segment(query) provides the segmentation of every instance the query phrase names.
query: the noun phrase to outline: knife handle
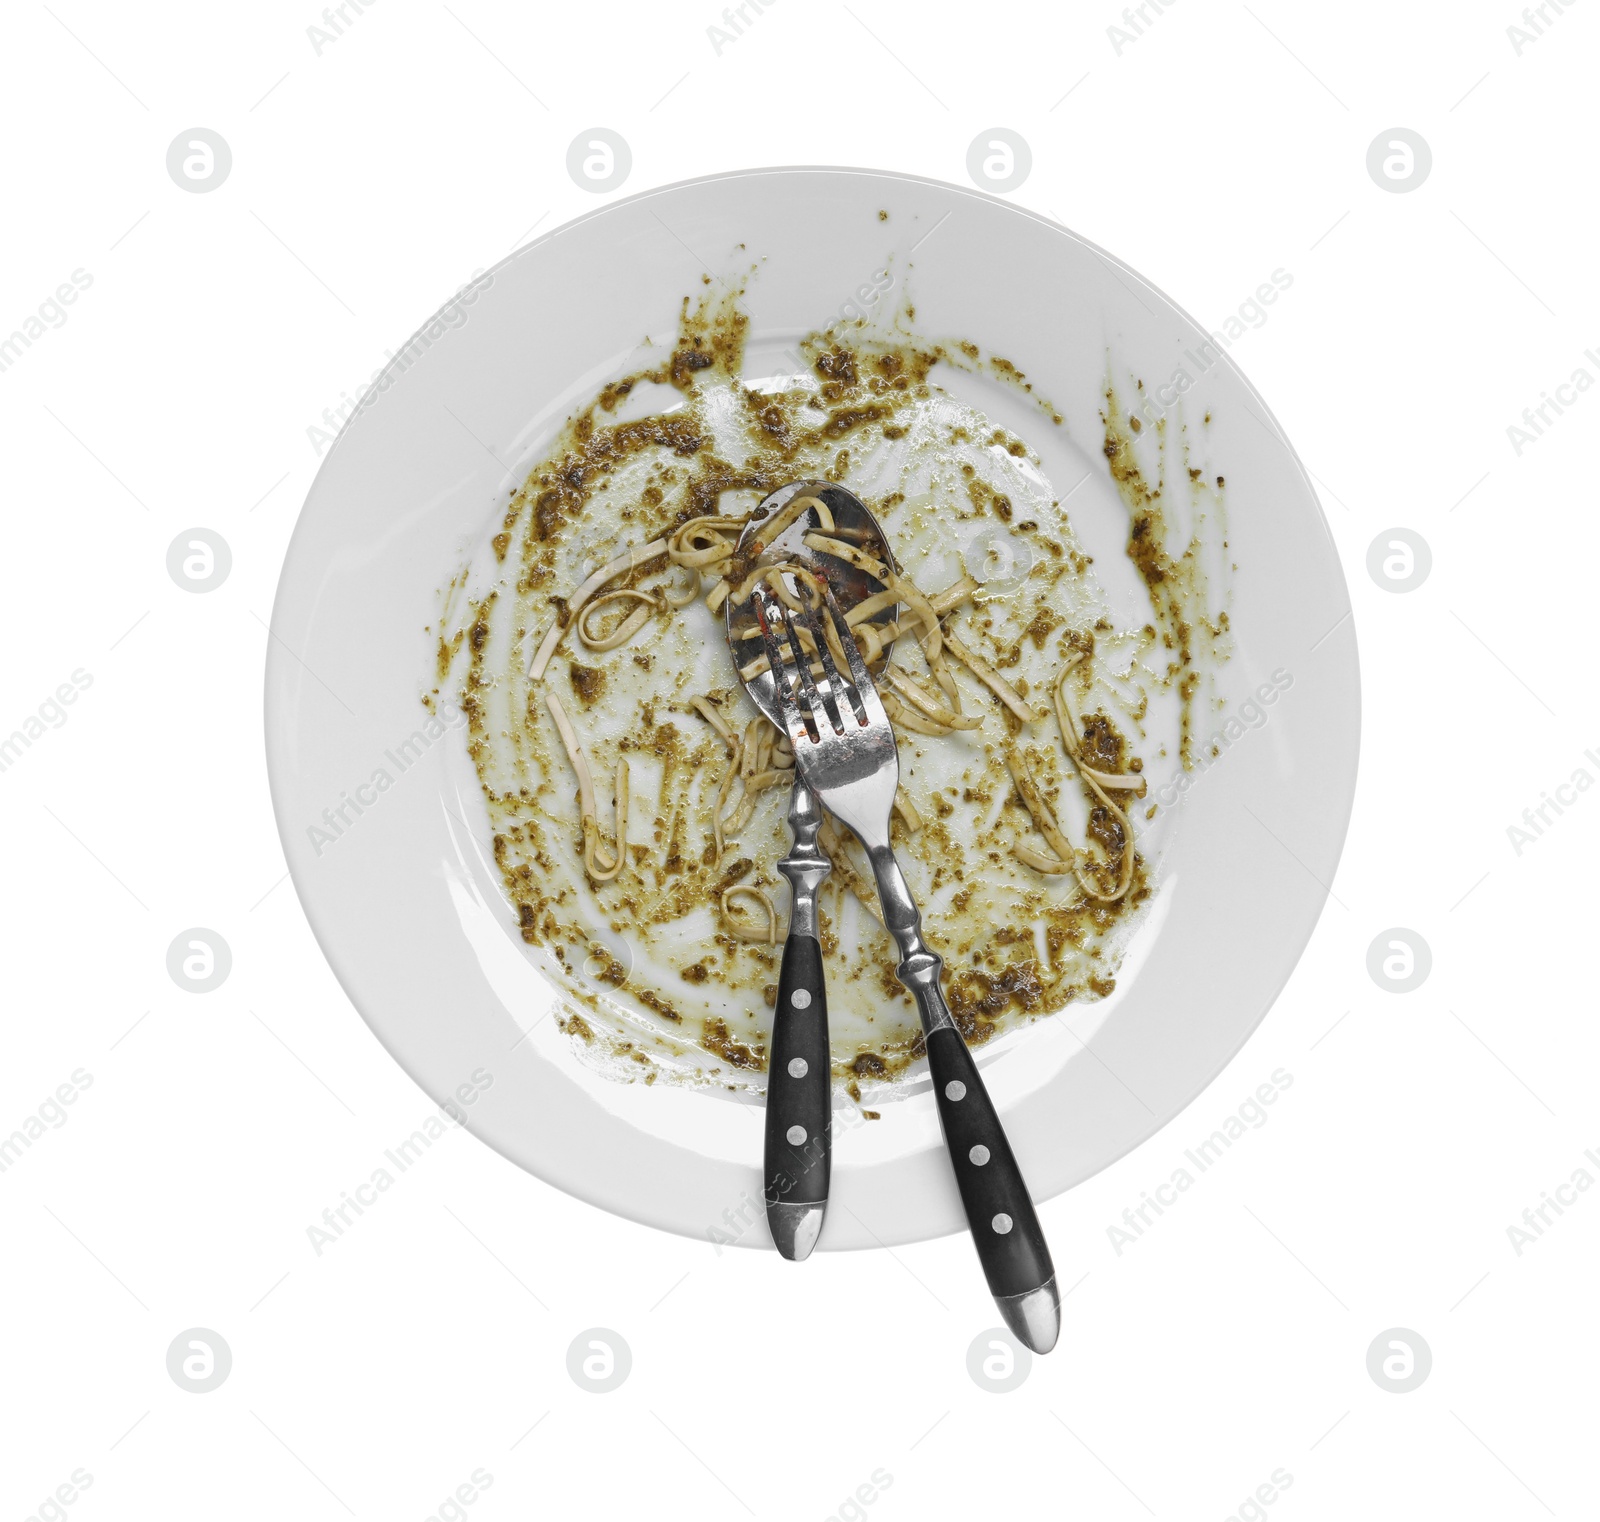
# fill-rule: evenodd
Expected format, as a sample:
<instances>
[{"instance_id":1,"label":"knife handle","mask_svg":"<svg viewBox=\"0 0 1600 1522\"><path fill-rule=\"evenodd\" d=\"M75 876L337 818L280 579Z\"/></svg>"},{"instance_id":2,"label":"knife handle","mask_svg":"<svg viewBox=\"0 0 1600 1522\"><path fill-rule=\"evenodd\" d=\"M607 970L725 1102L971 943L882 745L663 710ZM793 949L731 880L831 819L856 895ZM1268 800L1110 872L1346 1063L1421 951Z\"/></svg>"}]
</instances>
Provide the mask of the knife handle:
<instances>
[{"instance_id":1,"label":"knife handle","mask_svg":"<svg viewBox=\"0 0 1600 1522\"><path fill-rule=\"evenodd\" d=\"M831 1064L821 946L814 937L791 934L785 945L773 1026L766 1101L765 1191L768 1204L819 1206L827 1200L831 1157Z\"/></svg>"},{"instance_id":2,"label":"knife handle","mask_svg":"<svg viewBox=\"0 0 1600 1522\"><path fill-rule=\"evenodd\" d=\"M769 1054L765 1125L764 1188L769 1228L782 1256L797 1261L808 1256L821 1230L828 1192L831 1163L831 1057L822 952L819 939L816 893L832 866L816 843L823 809L810 788L796 775L788 817L794 839L789 853L777 866L791 887L790 923L781 966Z\"/></svg>"},{"instance_id":3,"label":"knife handle","mask_svg":"<svg viewBox=\"0 0 1600 1522\"><path fill-rule=\"evenodd\" d=\"M1052 1260L1030 1195L999 1118L965 1042L957 1028L949 1026L932 1031L926 1038L928 1060L941 1124L975 1247L992 1294L1002 1302L1046 1287L1055 1275Z\"/></svg>"}]
</instances>

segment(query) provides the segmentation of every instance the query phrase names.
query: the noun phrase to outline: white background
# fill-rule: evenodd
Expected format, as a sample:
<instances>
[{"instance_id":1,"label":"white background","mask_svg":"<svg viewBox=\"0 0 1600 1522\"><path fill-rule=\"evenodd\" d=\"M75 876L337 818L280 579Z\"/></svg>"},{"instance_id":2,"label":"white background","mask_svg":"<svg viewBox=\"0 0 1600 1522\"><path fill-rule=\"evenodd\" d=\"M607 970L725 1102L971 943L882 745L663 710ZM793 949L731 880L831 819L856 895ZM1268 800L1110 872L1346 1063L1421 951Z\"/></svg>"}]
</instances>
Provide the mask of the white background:
<instances>
[{"instance_id":1,"label":"white background","mask_svg":"<svg viewBox=\"0 0 1600 1522\"><path fill-rule=\"evenodd\" d=\"M380 0L317 53L307 4L123 6L68 0L7 9L0 338L81 268L94 282L0 377L5 539L1 736L81 669L93 682L0 777L7 859L2 1137L82 1069L93 1081L1 1175L0 1518L663 1516L883 1519L1016 1512L1108 1518L1593 1516L1599 1194L1587 1191L1518 1255L1506 1230L1600 1152L1590 879L1600 798L1585 792L1518 854L1506 830L1579 768L1600 779L1592 663L1595 395L1585 393L1518 455L1506 429L1581 366L1600 380L1593 274L1594 10L1544 8L1546 36L1515 44L1513 4L1318 7L1184 0L1113 40L1113 7L777 0L717 52L711 3L526 8L480 0ZM622 193L763 162L863 164L964 182L969 144L995 126L1022 134L1034 166L1013 197L1100 243L1216 327L1280 267L1294 284L1233 351L1313 471L1346 565L1364 663L1364 756L1351 841L1307 957L1257 1035L1197 1105L1141 1150L1041 1211L1068 1294L1061 1347L1003 1395L968 1376L968 1347L997 1320L965 1239L790 1264L650 1232L563 1197L456 1133L320 1257L306 1231L430 1111L344 999L286 882L261 759L260 681L278 565L318 459L307 432L478 268L599 202L567 176L567 145L596 125L622 133L634 156ZM1295 1080L1262 1125L1120 1255L1107 1230L1278 1067ZM192 925L219 932L234 954L226 983L196 996L167 975L167 945ZM234 167L214 192L187 194L166 173L168 144L197 125L223 135ZM632 1374L609 1395L582 1390L566 1372L568 1344L600 1326L632 1348ZM194 596L167 574L168 543L199 525L231 546L227 583ZM1431 145L1428 180L1396 195L1368 176L1368 144L1398 125ZM1368 976L1367 947L1392 926L1427 940L1432 974L1401 996ZM1432 547L1427 582L1395 595L1368 575L1368 545L1398 525ZM168 1344L198 1326L229 1344L232 1373L208 1395L168 1378ZM1368 1375L1368 1345L1394 1327L1431 1348L1432 1373L1403 1395ZM472 1504L439 1508L480 1469ZM82 1469L73 1501L39 1508Z\"/></svg>"}]
</instances>

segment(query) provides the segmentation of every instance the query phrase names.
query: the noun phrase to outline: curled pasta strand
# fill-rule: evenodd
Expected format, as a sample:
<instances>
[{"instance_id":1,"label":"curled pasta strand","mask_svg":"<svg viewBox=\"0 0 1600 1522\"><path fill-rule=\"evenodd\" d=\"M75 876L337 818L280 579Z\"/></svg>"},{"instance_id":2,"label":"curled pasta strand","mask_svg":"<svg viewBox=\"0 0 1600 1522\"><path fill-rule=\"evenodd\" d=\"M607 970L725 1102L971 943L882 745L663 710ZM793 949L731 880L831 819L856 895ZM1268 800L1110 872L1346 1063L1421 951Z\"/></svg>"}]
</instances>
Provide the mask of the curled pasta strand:
<instances>
[{"instance_id":1,"label":"curled pasta strand","mask_svg":"<svg viewBox=\"0 0 1600 1522\"><path fill-rule=\"evenodd\" d=\"M688 572L686 586L683 593L676 595L669 585L662 588L662 597L668 607L676 610L684 608L696 600L701 591L701 578L698 570L691 567L681 567Z\"/></svg>"},{"instance_id":2,"label":"curled pasta strand","mask_svg":"<svg viewBox=\"0 0 1600 1522\"><path fill-rule=\"evenodd\" d=\"M776 944L778 937L778 919L776 909L768 895L761 889L741 885L724 890L720 899L723 920L729 931L739 939L771 946ZM739 898L753 899L765 914L765 928L757 934L744 920L744 916L733 914L732 903Z\"/></svg>"},{"instance_id":3,"label":"curled pasta strand","mask_svg":"<svg viewBox=\"0 0 1600 1522\"><path fill-rule=\"evenodd\" d=\"M803 494L793 498L768 521L762 524L752 548L757 555L770 545L808 510L815 510L819 520L829 531L835 527L831 512L825 503L815 496Z\"/></svg>"},{"instance_id":4,"label":"curled pasta strand","mask_svg":"<svg viewBox=\"0 0 1600 1522\"><path fill-rule=\"evenodd\" d=\"M578 781L583 860L586 871L598 882L610 881L618 875L624 862L628 793L627 761L619 756L616 775L615 805L617 821L617 842L614 860L603 860L600 846L594 787L587 759L558 697L552 689L545 688L544 698Z\"/></svg>"},{"instance_id":5,"label":"curled pasta strand","mask_svg":"<svg viewBox=\"0 0 1600 1522\"><path fill-rule=\"evenodd\" d=\"M1105 773L1089 766L1083 756L1078 715L1066 687L1068 678L1085 657L1080 650L1067 659L1053 686L1054 707L1067 757L1094 801L1115 822L1119 846L1114 856L1101 865L1068 842L1033 779L1025 758L1017 750L1008 750L1007 762L1024 802L1056 856L1048 857L1020 843L1012 849L1019 860L1042 873L1059 875L1071 872L1086 896L1100 902L1118 902L1131 888L1135 859L1132 828L1128 815L1110 796L1112 791L1144 792L1144 779L1134 774L1122 775ZM1102 885L1102 873L1114 864L1117 872L1116 884L1108 892Z\"/></svg>"},{"instance_id":6,"label":"curled pasta strand","mask_svg":"<svg viewBox=\"0 0 1600 1522\"><path fill-rule=\"evenodd\" d=\"M616 648L627 642L659 607L656 597L650 593L632 589L619 589L605 593L589 602L577 620L579 638L586 647L595 651L604 651ZM612 603L630 601L639 604L606 635L598 634L592 622L595 616Z\"/></svg>"},{"instance_id":7,"label":"curled pasta strand","mask_svg":"<svg viewBox=\"0 0 1600 1522\"><path fill-rule=\"evenodd\" d=\"M695 517L676 528L667 542L667 551L674 564L698 570L711 567L731 557L735 550L735 543L747 520L742 518L723 517L715 514Z\"/></svg>"},{"instance_id":8,"label":"curled pasta strand","mask_svg":"<svg viewBox=\"0 0 1600 1522\"><path fill-rule=\"evenodd\" d=\"M626 863L626 840L629 799L629 773L626 758L619 756L616 766L614 790L614 810L616 829L616 842L614 848L614 859L609 865L599 862L598 827L585 833L585 867L592 879L601 883L611 881L618 877Z\"/></svg>"},{"instance_id":9,"label":"curled pasta strand","mask_svg":"<svg viewBox=\"0 0 1600 1522\"><path fill-rule=\"evenodd\" d=\"M717 856L719 861L724 851L726 839L724 824L724 819L728 798L735 783L740 779L743 743L735 734L732 739L732 747L713 808L713 833Z\"/></svg>"},{"instance_id":10,"label":"curled pasta strand","mask_svg":"<svg viewBox=\"0 0 1600 1522\"><path fill-rule=\"evenodd\" d=\"M1035 823L1058 858L1068 862L1075 860L1075 849L1065 835L1039 788L1025 757L1019 749L1008 747L1006 754L1007 767Z\"/></svg>"},{"instance_id":11,"label":"curled pasta strand","mask_svg":"<svg viewBox=\"0 0 1600 1522\"><path fill-rule=\"evenodd\" d=\"M1083 652L1076 652L1066 663L1057 677L1053 690L1053 699L1058 723L1066 750L1083 776L1108 791L1128 791L1142 797L1146 789L1146 780L1138 773L1120 774L1108 773L1091 767L1083 760L1081 736L1082 724L1066 685L1070 673L1084 659Z\"/></svg>"},{"instance_id":12,"label":"curled pasta strand","mask_svg":"<svg viewBox=\"0 0 1600 1522\"><path fill-rule=\"evenodd\" d=\"M787 770L769 770L752 774L744 782L744 791L732 816L726 820L723 827L725 836L738 834L748 823L753 813L758 796L769 788L792 783L792 774Z\"/></svg>"},{"instance_id":13,"label":"curled pasta strand","mask_svg":"<svg viewBox=\"0 0 1600 1522\"><path fill-rule=\"evenodd\" d=\"M564 614L555 619L543 638L530 665L528 675L534 681L540 680L565 631L581 611L585 603L599 590L618 576L627 573L665 553L668 547L667 540L654 540L645 546L634 546L600 567L583 582L567 603Z\"/></svg>"}]
</instances>

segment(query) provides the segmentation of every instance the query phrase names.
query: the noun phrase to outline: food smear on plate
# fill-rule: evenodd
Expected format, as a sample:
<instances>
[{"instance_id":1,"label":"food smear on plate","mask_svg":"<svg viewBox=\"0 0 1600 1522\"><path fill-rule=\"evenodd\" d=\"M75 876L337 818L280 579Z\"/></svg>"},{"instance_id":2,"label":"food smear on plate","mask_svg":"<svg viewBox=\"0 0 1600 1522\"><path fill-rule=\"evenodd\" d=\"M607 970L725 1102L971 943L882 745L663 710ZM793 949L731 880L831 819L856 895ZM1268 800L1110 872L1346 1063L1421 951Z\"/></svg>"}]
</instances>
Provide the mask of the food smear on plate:
<instances>
[{"instance_id":1,"label":"food smear on plate","mask_svg":"<svg viewBox=\"0 0 1600 1522\"><path fill-rule=\"evenodd\" d=\"M745 696L724 640L723 601L744 591L734 545L760 500L792 480L823 479L849 486L880 521L895 556L893 650L880 687L902 756L892 841L946 968L945 996L968 1043L977 1045L1078 1002L1105 998L1159 879L1148 847L1154 773L1191 764L1197 714L1230 647L1223 486L1190 467L1186 425L1164 417L1145 431L1108 379L1095 451L1105 460L1127 513L1126 554L1149 596L1139 619L1119 622L1037 451L948 387L960 375L1025 394L1042 430L1065 425L1018 369L969 342L936 342L914 333L909 306L876 323L838 324L793 344L787 368L749 376L740 288L716 286L696 305L685 299L674 341L573 412L486 532L479 554L449 585L431 692L458 691L510 917L528 953L564 992L561 1024L585 1059L616 1078L762 1089L785 923L791 747ZM819 896L835 1078L857 1102L891 1098L923 1054L922 1035L859 843L829 820L821 841L834 867Z\"/></svg>"}]
</instances>

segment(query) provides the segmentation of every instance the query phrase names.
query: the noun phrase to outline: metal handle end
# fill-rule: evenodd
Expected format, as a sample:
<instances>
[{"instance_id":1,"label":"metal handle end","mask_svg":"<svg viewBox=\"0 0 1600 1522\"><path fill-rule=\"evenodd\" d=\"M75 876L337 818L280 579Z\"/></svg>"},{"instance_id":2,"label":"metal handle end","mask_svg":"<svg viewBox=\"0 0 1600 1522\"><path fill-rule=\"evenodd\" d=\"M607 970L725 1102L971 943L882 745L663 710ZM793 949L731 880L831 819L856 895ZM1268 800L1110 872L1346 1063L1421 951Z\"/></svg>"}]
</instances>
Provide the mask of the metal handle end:
<instances>
[{"instance_id":1,"label":"metal handle end","mask_svg":"<svg viewBox=\"0 0 1600 1522\"><path fill-rule=\"evenodd\" d=\"M1055 1276L1037 1289L1013 1296L996 1297L996 1303L1006 1324L1019 1341L1036 1354L1046 1354L1056 1346L1061 1325L1060 1298Z\"/></svg>"},{"instance_id":2,"label":"metal handle end","mask_svg":"<svg viewBox=\"0 0 1600 1522\"><path fill-rule=\"evenodd\" d=\"M806 1204L782 1202L767 1205L767 1219L774 1243L781 1256L791 1261L804 1261L816 1245L824 1221L826 1200Z\"/></svg>"}]
</instances>

